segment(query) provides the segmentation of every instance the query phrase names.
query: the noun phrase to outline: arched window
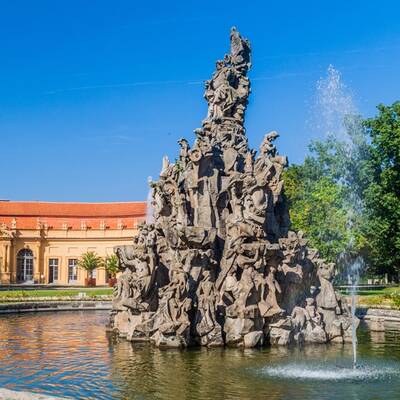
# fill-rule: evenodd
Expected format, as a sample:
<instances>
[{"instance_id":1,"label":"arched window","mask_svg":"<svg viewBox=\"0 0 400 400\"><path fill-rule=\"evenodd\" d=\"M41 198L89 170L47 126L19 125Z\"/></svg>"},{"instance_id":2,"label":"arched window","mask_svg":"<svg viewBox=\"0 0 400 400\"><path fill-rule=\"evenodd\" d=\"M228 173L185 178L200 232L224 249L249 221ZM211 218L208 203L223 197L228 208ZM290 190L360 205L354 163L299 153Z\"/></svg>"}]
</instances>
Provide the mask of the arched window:
<instances>
[{"instance_id":1,"label":"arched window","mask_svg":"<svg viewBox=\"0 0 400 400\"><path fill-rule=\"evenodd\" d=\"M33 265L34 261L33 252L29 249L23 249L18 252L17 259L17 283L26 282L33 282Z\"/></svg>"}]
</instances>

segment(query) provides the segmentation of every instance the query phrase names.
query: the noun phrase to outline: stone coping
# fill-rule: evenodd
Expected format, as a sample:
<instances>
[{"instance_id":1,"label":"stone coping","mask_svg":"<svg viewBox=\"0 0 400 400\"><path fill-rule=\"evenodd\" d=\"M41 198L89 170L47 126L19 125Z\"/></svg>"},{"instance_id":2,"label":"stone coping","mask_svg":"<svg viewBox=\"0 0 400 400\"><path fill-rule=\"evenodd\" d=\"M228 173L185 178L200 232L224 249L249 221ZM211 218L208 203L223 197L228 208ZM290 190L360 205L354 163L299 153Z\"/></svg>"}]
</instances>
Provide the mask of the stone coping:
<instances>
[{"instance_id":1,"label":"stone coping","mask_svg":"<svg viewBox=\"0 0 400 400\"><path fill-rule=\"evenodd\" d=\"M0 388L0 399L5 400L66 400L66 398L57 397L51 396L44 394L34 393L22 391L15 391L3 388Z\"/></svg>"},{"instance_id":2,"label":"stone coping","mask_svg":"<svg viewBox=\"0 0 400 400\"><path fill-rule=\"evenodd\" d=\"M356 314L360 319L369 320L373 320L378 318L387 321L400 322L400 310L392 309L385 307L386 308L380 307L358 307Z\"/></svg>"},{"instance_id":3,"label":"stone coping","mask_svg":"<svg viewBox=\"0 0 400 400\"><path fill-rule=\"evenodd\" d=\"M73 285L69 284L64 285L52 284L0 284L0 291L19 290L27 291L32 290L65 290L65 289L69 290L73 290L101 289L110 288L110 285L98 285L91 287L86 286L82 285Z\"/></svg>"},{"instance_id":4,"label":"stone coping","mask_svg":"<svg viewBox=\"0 0 400 400\"><path fill-rule=\"evenodd\" d=\"M51 311L69 311L102 310L111 310L112 306L110 301L96 301L82 300L76 301L56 301L40 302L36 301L7 303L0 304L0 314L6 314L28 312Z\"/></svg>"},{"instance_id":5,"label":"stone coping","mask_svg":"<svg viewBox=\"0 0 400 400\"><path fill-rule=\"evenodd\" d=\"M25 297L8 297L0 298L0 304L13 303L49 302L56 302L60 301L64 302L77 301L93 302L94 301L112 301L112 296L108 295L98 295L94 296L81 296L83 297L75 296L54 296L32 297L27 296Z\"/></svg>"}]
</instances>

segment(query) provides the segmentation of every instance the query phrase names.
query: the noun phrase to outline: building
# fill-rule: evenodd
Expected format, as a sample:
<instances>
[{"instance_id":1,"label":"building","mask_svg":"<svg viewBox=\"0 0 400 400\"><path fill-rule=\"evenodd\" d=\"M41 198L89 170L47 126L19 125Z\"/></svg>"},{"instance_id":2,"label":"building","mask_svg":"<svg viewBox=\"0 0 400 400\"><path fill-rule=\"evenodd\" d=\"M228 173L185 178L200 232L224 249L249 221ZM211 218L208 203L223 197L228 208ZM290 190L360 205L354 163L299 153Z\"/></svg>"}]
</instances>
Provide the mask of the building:
<instances>
[{"instance_id":1,"label":"building","mask_svg":"<svg viewBox=\"0 0 400 400\"><path fill-rule=\"evenodd\" d=\"M0 280L1 284L18 283L33 283L71 285L83 285L87 276L87 272L77 267L77 261L82 254L87 251L93 251L103 257L113 253L113 246L121 244L130 244L140 222L145 221L146 207L146 202L92 203L15 202L11 201L0 201ZM97 285L107 284L108 277L104 269L99 269L95 274Z\"/></svg>"}]
</instances>

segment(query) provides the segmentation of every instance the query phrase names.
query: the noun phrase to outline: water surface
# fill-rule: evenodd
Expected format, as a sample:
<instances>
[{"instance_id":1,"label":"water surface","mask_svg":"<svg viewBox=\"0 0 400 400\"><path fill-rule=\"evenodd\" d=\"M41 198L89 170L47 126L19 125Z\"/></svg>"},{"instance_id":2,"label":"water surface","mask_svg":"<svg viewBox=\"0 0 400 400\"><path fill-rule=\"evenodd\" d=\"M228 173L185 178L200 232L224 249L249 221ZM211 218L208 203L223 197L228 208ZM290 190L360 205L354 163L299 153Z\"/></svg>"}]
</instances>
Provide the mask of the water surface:
<instances>
[{"instance_id":1,"label":"water surface","mask_svg":"<svg viewBox=\"0 0 400 400\"><path fill-rule=\"evenodd\" d=\"M138 346L106 334L104 327L108 317L108 311L74 311L53 313L34 313L0 316L0 386L16 390L25 390L81 399L243 399L295 399L381 399L400 400L400 335L396 329L389 329L383 333L373 333L362 327L358 332L360 369L354 370L350 368L352 362L351 345L322 345L303 348L267 348L259 350L217 349L197 349L184 351L160 350L146 344Z\"/></svg>"}]
</instances>

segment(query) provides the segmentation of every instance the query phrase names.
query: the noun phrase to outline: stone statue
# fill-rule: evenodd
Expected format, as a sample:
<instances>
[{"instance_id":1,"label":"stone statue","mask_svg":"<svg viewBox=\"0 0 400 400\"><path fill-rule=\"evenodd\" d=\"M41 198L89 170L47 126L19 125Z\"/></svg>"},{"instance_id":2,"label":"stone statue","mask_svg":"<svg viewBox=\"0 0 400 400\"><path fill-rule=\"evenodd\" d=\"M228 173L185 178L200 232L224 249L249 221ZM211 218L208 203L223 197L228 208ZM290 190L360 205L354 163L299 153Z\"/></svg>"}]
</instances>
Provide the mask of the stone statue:
<instances>
[{"instance_id":1,"label":"stone statue","mask_svg":"<svg viewBox=\"0 0 400 400\"><path fill-rule=\"evenodd\" d=\"M266 343L282 345L293 343L325 343L331 341L346 341L350 339L350 315L346 302L333 288L334 265L326 262L320 258L317 251L309 248L301 232L290 231L290 219L283 191L282 173L287 164L287 158L278 154L275 142L279 135L274 131L266 134L257 155L255 150L249 148L244 125L244 118L250 92L250 83L247 73L250 67L250 43L232 27L230 53L216 63L216 71L206 83L204 96L208 103L208 114L201 127L194 131L196 139L191 147L186 139L179 139L180 152L174 164L164 156L159 181L151 182L154 212L154 224L142 224L131 246L117 246L115 251L119 259L121 272L114 290L113 308L110 319L110 328L131 341L148 341L160 347L219 346L255 347Z\"/></svg>"},{"instance_id":2,"label":"stone statue","mask_svg":"<svg viewBox=\"0 0 400 400\"><path fill-rule=\"evenodd\" d=\"M220 324L217 322L216 313L216 297L215 283L211 278L210 270L205 270L202 274L202 278L198 286L196 294L198 298L196 319L195 321L196 331L201 345L211 346L219 346L223 345L222 332Z\"/></svg>"}]
</instances>

